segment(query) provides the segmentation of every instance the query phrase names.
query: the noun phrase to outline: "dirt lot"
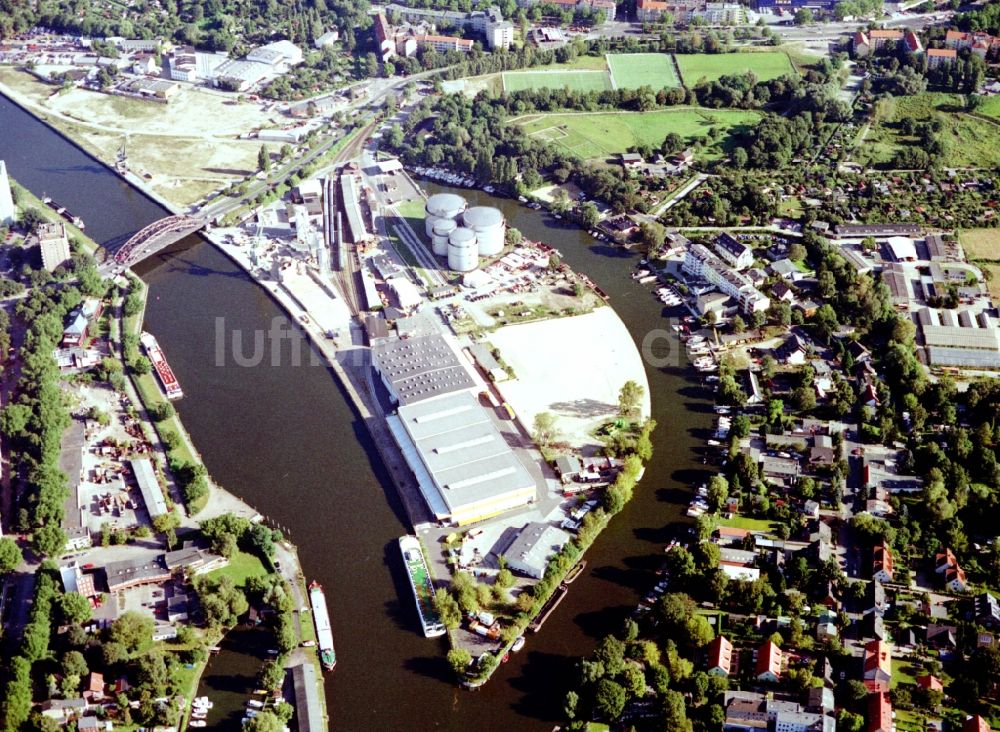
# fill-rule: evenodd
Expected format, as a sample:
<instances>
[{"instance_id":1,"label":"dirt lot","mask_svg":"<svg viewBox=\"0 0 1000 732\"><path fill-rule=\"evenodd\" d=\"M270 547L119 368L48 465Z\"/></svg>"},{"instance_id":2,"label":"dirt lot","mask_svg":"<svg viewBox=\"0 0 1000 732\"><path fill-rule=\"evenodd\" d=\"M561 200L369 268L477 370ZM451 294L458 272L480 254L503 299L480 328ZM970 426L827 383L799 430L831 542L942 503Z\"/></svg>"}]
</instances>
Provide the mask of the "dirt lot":
<instances>
[{"instance_id":1,"label":"dirt lot","mask_svg":"<svg viewBox=\"0 0 1000 732\"><path fill-rule=\"evenodd\" d=\"M611 307L603 307L585 315L504 327L490 334L489 339L518 375L516 380L497 384L498 388L529 430L537 413L549 411L556 415L561 440L587 452L595 451L599 443L592 433L600 425L617 414L619 391L626 380L635 380L645 388L642 410L643 417L649 414L650 406L648 385L641 357L629 333Z\"/></svg>"},{"instance_id":2,"label":"dirt lot","mask_svg":"<svg viewBox=\"0 0 1000 732\"><path fill-rule=\"evenodd\" d=\"M264 112L259 104L241 103L211 91L185 86L167 105L112 96L79 89L53 95L54 87L41 83L26 73L9 67L0 67L0 86L34 109L51 124L57 127L105 162L112 164L126 134L129 163L132 171L144 177L156 191L176 204L186 207L206 194L254 171L260 143L254 140L238 141L236 136L257 127L287 124L278 112ZM276 151L279 146L275 144L268 147Z\"/></svg>"}]
</instances>

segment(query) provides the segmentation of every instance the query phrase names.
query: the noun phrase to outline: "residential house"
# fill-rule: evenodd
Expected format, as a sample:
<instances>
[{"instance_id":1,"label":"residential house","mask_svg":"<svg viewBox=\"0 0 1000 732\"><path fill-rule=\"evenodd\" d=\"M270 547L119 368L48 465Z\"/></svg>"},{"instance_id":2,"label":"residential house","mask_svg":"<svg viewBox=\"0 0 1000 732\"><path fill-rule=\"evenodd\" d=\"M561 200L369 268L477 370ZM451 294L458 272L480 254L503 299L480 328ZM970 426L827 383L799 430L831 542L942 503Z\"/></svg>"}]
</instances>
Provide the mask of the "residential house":
<instances>
[{"instance_id":1,"label":"residential house","mask_svg":"<svg viewBox=\"0 0 1000 732\"><path fill-rule=\"evenodd\" d=\"M894 575L894 561L892 552L890 547L886 546L883 542L874 548L873 569L872 579L878 582L892 582Z\"/></svg>"},{"instance_id":2,"label":"residential house","mask_svg":"<svg viewBox=\"0 0 1000 732\"><path fill-rule=\"evenodd\" d=\"M821 641L828 639L835 639L840 635L837 626L837 617L835 613L824 611L818 619L816 629L816 640Z\"/></svg>"},{"instance_id":3,"label":"residential house","mask_svg":"<svg viewBox=\"0 0 1000 732\"><path fill-rule=\"evenodd\" d=\"M867 715L867 732L894 732L893 713L892 705L888 693L884 691L880 691L869 696Z\"/></svg>"},{"instance_id":4,"label":"residential house","mask_svg":"<svg viewBox=\"0 0 1000 732\"><path fill-rule=\"evenodd\" d=\"M774 352L774 357L780 362L787 365L800 365L804 363L806 359L807 353L806 347L799 337L795 333L791 333L785 340Z\"/></svg>"},{"instance_id":5,"label":"residential house","mask_svg":"<svg viewBox=\"0 0 1000 732\"><path fill-rule=\"evenodd\" d=\"M43 717L47 717L54 720L61 725L64 725L72 719L77 719L89 708L89 704L85 699L79 698L73 699L59 699L46 701L41 706L41 713Z\"/></svg>"},{"instance_id":6,"label":"residential house","mask_svg":"<svg viewBox=\"0 0 1000 732\"><path fill-rule=\"evenodd\" d=\"M759 681L763 681L772 683L776 683L780 680L782 669L783 653L781 649L771 641L765 641L758 650L755 668L755 678Z\"/></svg>"},{"instance_id":7,"label":"residential house","mask_svg":"<svg viewBox=\"0 0 1000 732\"><path fill-rule=\"evenodd\" d=\"M645 163L641 155L637 153L623 153L621 156L622 164L626 171L636 171L642 168Z\"/></svg>"},{"instance_id":8,"label":"residential house","mask_svg":"<svg viewBox=\"0 0 1000 732\"><path fill-rule=\"evenodd\" d=\"M925 636L925 641L928 646L943 651L954 650L958 646L957 635L957 628L951 625L932 623L927 626Z\"/></svg>"},{"instance_id":9,"label":"residential house","mask_svg":"<svg viewBox=\"0 0 1000 732\"><path fill-rule=\"evenodd\" d=\"M991 732L991 727L988 721L980 715L972 715L965 718L962 727L962 732Z\"/></svg>"},{"instance_id":10,"label":"residential house","mask_svg":"<svg viewBox=\"0 0 1000 732\"><path fill-rule=\"evenodd\" d=\"M873 640L865 644L863 659L863 678L870 681L883 682L887 685L891 680L891 647L883 641Z\"/></svg>"},{"instance_id":11,"label":"residential house","mask_svg":"<svg viewBox=\"0 0 1000 732\"><path fill-rule=\"evenodd\" d=\"M916 682L919 687L932 691L943 691L943 684L936 676L929 674L924 674L916 677Z\"/></svg>"},{"instance_id":12,"label":"residential house","mask_svg":"<svg viewBox=\"0 0 1000 732\"><path fill-rule=\"evenodd\" d=\"M884 615L888 607L884 586L879 581L873 581L868 584L866 595L865 613L875 613L881 616Z\"/></svg>"},{"instance_id":13,"label":"residential house","mask_svg":"<svg viewBox=\"0 0 1000 732\"><path fill-rule=\"evenodd\" d=\"M97 702L105 698L104 688L105 687L103 674L91 671L88 675L85 682L82 696L89 702Z\"/></svg>"},{"instance_id":14,"label":"residential house","mask_svg":"<svg viewBox=\"0 0 1000 732\"><path fill-rule=\"evenodd\" d=\"M960 566L950 548L946 548L943 552L940 552L935 555L935 570L937 574L943 575L945 587L952 592L959 593L966 592L968 589L967 579L964 571Z\"/></svg>"},{"instance_id":15,"label":"residential house","mask_svg":"<svg viewBox=\"0 0 1000 732\"><path fill-rule=\"evenodd\" d=\"M933 69L942 66L954 64L957 60L957 51L952 49L928 49L926 54L929 69Z\"/></svg>"},{"instance_id":16,"label":"residential house","mask_svg":"<svg viewBox=\"0 0 1000 732\"><path fill-rule=\"evenodd\" d=\"M773 262L768 265L768 269L774 274L784 280L794 282L802 279L806 276L799 269L792 260L785 258Z\"/></svg>"},{"instance_id":17,"label":"residential house","mask_svg":"<svg viewBox=\"0 0 1000 732\"><path fill-rule=\"evenodd\" d=\"M887 640L888 637L884 621L883 616L877 613L873 612L864 615L863 631L866 638L883 641Z\"/></svg>"},{"instance_id":18,"label":"residential house","mask_svg":"<svg viewBox=\"0 0 1000 732\"><path fill-rule=\"evenodd\" d=\"M717 676L728 677L731 671L733 648L731 642L725 637L720 635L715 638L708 647L708 674Z\"/></svg>"},{"instance_id":19,"label":"residential house","mask_svg":"<svg viewBox=\"0 0 1000 732\"><path fill-rule=\"evenodd\" d=\"M739 270L745 269L749 267L753 264L754 258L752 249L748 246L727 233L722 233L714 240L714 248L721 258L734 269Z\"/></svg>"},{"instance_id":20,"label":"residential house","mask_svg":"<svg viewBox=\"0 0 1000 732\"><path fill-rule=\"evenodd\" d=\"M973 606L972 613L977 623L984 626L994 628L1000 627L1000 603L990 592L985 592L973 599Z\"/></svg>"},{"instance_id":21,"label":"residential house","mask_svg":"<svg viewBox=\"0 0 1000 732\"><path fill-rule=\"evenodd\" d=\"M790 304L795 301L795 292L783 281L775 284L771 291L772 297L776 301Z\"/></svg>"}]
</instances>

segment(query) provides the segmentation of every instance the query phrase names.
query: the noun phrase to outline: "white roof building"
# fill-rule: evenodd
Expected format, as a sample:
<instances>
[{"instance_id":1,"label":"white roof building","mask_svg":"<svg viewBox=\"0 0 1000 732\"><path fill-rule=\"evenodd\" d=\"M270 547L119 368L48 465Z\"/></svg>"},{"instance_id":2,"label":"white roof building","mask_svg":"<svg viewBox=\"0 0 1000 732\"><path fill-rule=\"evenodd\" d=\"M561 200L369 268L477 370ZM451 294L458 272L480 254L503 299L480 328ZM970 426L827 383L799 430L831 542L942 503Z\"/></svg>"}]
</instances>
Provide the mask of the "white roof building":
<instances>
[{"instance_id":1,"label":"white roof building","mask_svg":"<svg viewBox=\"0 0 1000 732\"><path fill-rule=\"evenodd\" d=\"M15 207L12 198L8 176L4 160L0 160L0 225L8 225L13 223L15 218Z\"/></svg>"},{"instance_id":2,"label":"white roof building","mask_svg":"<svg viewBox=\"0 0 1000 732\"><path fill-rule=\"evenodd\" d=\"M332 45L339 40L339 31L335 29L328 31L315 39L314 46L319 49Z\"/></svg>"},{"instance_id":3,"label":"white roof building","mask_svg":"<svg viewBox=\"0 0 1000 732\"><path fill-rule=\"evenodd\" d=\"M413 282L406 278L397 276L390 279L388 283L399 303L400 309L407 310L416 307L422 302L422 297L418 289Z\"/></svg>"},{"instance_id":4,"label":"white roof building","mask_svg":"<svg viewBox=\"0 0 1000 732\"><path fill-rule=\"evenodd\" d=\"M132 459L130 462L150 518L154 519L158 516L167 514L167 506L152 463L148 458Z\"/></svg>"},{"instance_id":5,"label":"white roof building","mask_svg":"<svg viewBox=\"0 0 1000 732\"><path fill-rule=\"evenodd\" d=\"M401 406L396 414L387 418L388 425L408 465L413 472L425 501L437 520L462 525L481 521L509 510L534 503L537 492L535 480L515 454L476 397L466 390Z\"/></svg>"},{"instance_id":6,"label":"white roof building","mask_svg":"<svg viewBox=\"0 0 1000 732\"><path fill-rule=\"evenodd\" d=\"M262 63L277 67L291 67L303 62L303 52L295 44L288 40L279 40L254 49L246 57L247 61Z\"/></svg>"}]
</instances>

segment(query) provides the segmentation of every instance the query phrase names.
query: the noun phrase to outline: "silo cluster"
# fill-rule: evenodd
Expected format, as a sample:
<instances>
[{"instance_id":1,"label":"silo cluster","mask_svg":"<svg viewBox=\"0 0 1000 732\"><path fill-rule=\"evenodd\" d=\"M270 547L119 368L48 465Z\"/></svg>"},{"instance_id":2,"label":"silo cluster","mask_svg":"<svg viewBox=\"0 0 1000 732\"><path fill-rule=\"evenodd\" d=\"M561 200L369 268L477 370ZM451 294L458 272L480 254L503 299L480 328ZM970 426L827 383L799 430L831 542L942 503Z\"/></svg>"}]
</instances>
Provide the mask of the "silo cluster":
<instances>
[{"instance_id":1,"label":"silo cluster","mask_svg":"<svg viewBox=\"0 0 1000 732\"><path fill-rule=\"evenodd\" d=\"M466 201L460 196L448 193L441 193L429 197L425 205L426 218L425 223L425 234L430 238L433 234L433 228L435 223L442 219L456 220L467 207Z\"/></svg>"},{"instance_id":2,"label":"silo cluster","mask_svg":"<svg viewBox=\"0 0 1000 732\"><path fill-rule=\"evenodd\" d=\"M463 222L466 227L476 232L479 254L481 256L495 256L503 250L505 237L504 217L501 211L493 207L477 206L468 209L462 214Z\"/></svg>"},{"instance_id":3,"label":"silo cluster","mask_svg":"<svg viewBox=\"0 0 1000 732\"><path fill-rule=\"evenodd\" d=\"M447 255L449 269L460 272L468 272L477 268L479 252L476 233L470 229L463 227L457 227L449 236Z\"/></svg>"},{"instance_id":4,"label":"silo cluster","mask_svg":"<svg viewBox=\"0 0 1000 732\"><path fill-rule=\"evenodd\" d=\"M494 256L502 252L505 241L505 218L498 208L479 206L468 208L465 199L455 194L442 193L431 196L426 203L425 233L431 241L433 253L437 256L447 258L449 268L455 271L467 272L477 268L479 256Z\"/></svg>"}]
</instances>

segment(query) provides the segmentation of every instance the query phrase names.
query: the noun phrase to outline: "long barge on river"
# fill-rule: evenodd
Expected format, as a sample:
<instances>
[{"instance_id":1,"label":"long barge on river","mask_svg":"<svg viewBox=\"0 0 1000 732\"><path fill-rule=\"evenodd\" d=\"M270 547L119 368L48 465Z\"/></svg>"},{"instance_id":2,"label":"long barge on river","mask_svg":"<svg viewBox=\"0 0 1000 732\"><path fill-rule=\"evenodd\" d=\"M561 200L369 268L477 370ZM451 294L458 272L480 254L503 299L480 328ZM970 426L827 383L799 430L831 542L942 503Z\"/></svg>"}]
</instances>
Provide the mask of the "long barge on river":
<instances>
[{"instance_id":1,"label":"long barge on river","mask_svg":"<svg viewBox=\"0 0 1000 732\"><path fill-rule=\"evenodd\" d=\"M324 593L321 585L314 580L309 586L309 596L316 629L317 641L321 662L325 671L332 671L336 664L336 656L333 644L332 631Z\"/></svg>"},{"instance_id":2,"label":"long barge on river","mask_svg":"<svg viewBox=\"0 0 1000 732\"><path fill-rule=\"evenodd\" d=\"M415 536L407 535L399 538L399 545L415 600L424 635L429 638L444 635L446 630L433 605L433 586L428 568L419 540Z\"/></svg>"},{"instance_id":3,"label":"long barge on river","mask_svg":"<svg viewBox=\"0 0 1000 732\"><path fill-rule=\"evenodd\" d=\"M140 340L164 389L167 398L172 400L181 398L183 394L182 390L158 343L153 335L147 332L142 332Z\"/></svg>"},{"instance_id":4,"label":"long barge on river","mask_svg":"<svg viewBox=\"0 0 1000 732\"><path fill-rule=\"evenodd\" d=\"M44 196L41 201L47 205L63 218L81 230L85 230L85 224L81 218L74 215L64 207L57 203L50 197Z\"/></svg>"}]
</instances>

